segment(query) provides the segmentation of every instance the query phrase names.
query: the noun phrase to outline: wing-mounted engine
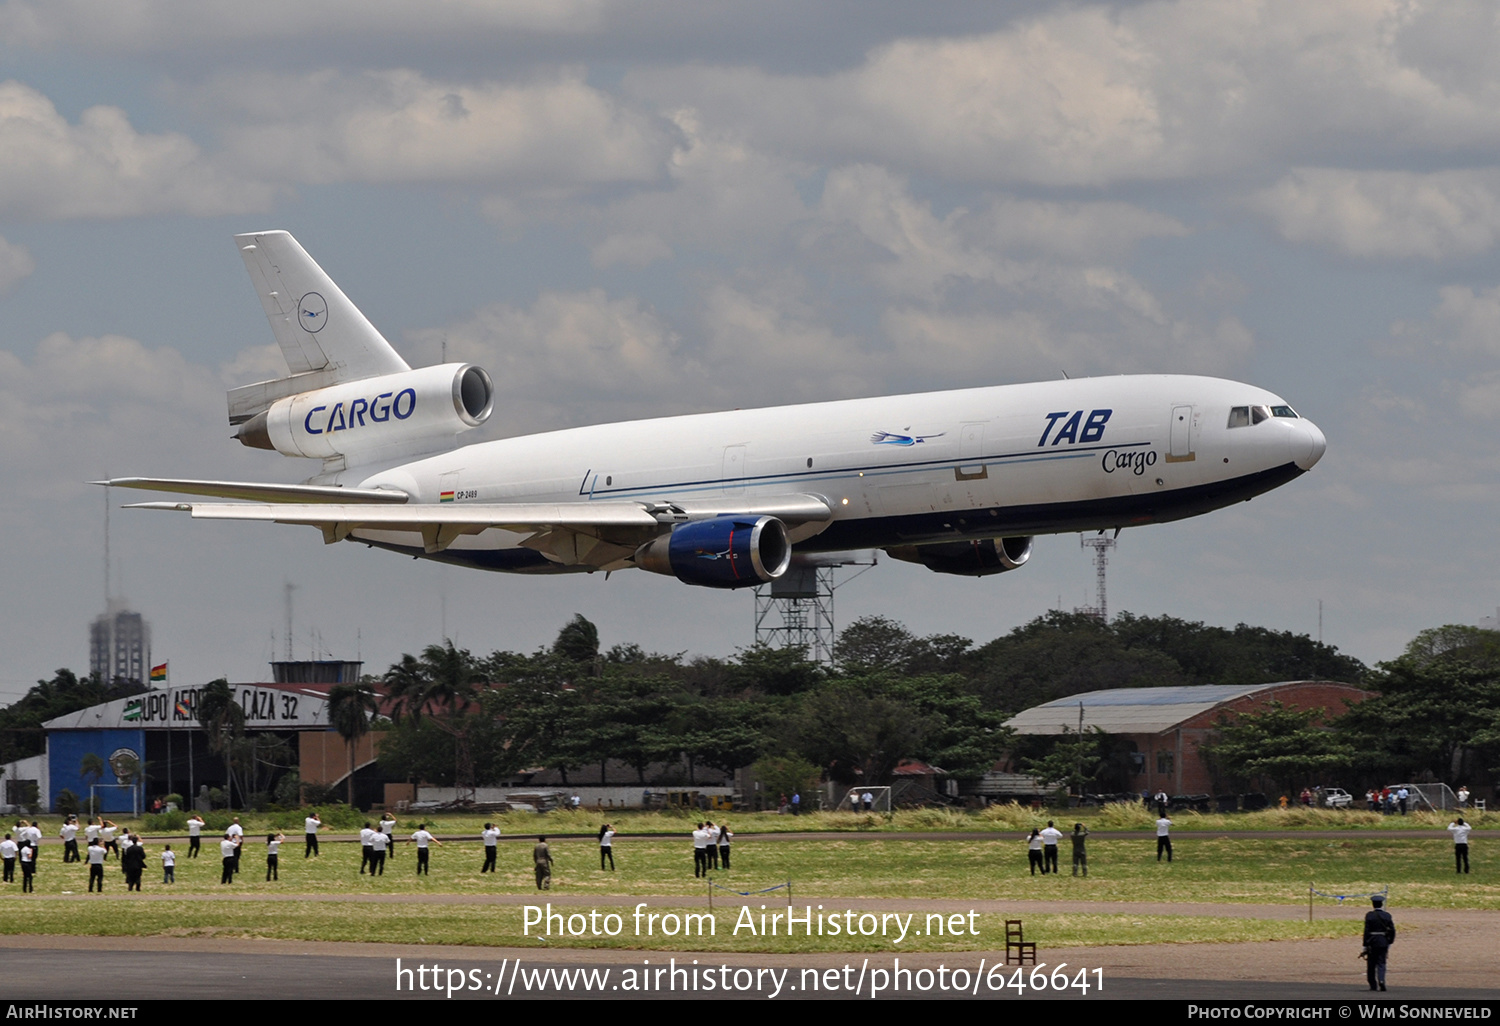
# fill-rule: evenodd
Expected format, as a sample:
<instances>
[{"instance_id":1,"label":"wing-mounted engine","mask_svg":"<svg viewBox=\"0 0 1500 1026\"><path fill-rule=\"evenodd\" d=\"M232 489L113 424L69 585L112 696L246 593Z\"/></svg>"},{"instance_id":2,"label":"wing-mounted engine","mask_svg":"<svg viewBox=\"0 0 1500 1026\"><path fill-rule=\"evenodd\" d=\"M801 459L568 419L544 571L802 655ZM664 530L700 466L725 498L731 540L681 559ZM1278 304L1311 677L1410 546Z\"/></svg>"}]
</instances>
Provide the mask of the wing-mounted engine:
<instances>
[{"instance_id":1,"label":"wing-mounted engine","mask_svg":"<svg viewBox=\"0 0 1500 1026\"><path fill-rule=\"evenodd\" d=\"M891 547L884 550L893 558L908 562L918 563L937 573L970 576L988 576L1019 568L1030 559L1033 540L1030 536L967 542L949 542Z\"/></svg>"},{"instance_id":2,"label":"wing-mounted engine","mask_svg":"<svg viewBox=\"0 0 1500 1026\"><path fill-rule=\"evenodd\" d=\"M676 577L685 583L721 588L756 586L781 576L790 564L791 547L785 526L779 519L769 516L723 516L684 524L638 548L634 562L643 569Z\"/></svg>"},{"instance_id":3,"label":"wing-mounted engine","mask_svg":"<svg viewBox=\"0 0 1500 1026\"><path fill-rule=\"evenodd\" d=\"M348 382L279 399L266 410L241 424L235 436L245 445L293 456L326 459L338 456L384 458L440 451L452 447L457 434L484 424L493 409L493 383L485 370L471 364L446 364Z\"/></svg>"}]
</instances>

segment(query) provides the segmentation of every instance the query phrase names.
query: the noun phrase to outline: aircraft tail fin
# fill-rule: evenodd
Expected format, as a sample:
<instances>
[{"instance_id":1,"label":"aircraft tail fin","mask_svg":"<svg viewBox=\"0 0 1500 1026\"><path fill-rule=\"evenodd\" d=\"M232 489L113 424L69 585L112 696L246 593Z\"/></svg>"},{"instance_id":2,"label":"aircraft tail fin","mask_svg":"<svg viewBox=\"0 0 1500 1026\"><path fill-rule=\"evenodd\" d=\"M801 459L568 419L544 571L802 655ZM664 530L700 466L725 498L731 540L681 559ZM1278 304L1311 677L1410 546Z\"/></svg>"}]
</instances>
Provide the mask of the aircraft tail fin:
<instances>
[{"instance_id":1,"label":"aircraft tail fin","mask_svg":"<svg viewBox=\"0 0 1500 1026\"><path fill-rule=\"evenodd\" d=\"M409 365L287 231L267 231L235 235L235 240L292 376L229 391L229 422L236 424L249 419L280 398L319 387L409 370Z\"/></svg>"}]
</instances>

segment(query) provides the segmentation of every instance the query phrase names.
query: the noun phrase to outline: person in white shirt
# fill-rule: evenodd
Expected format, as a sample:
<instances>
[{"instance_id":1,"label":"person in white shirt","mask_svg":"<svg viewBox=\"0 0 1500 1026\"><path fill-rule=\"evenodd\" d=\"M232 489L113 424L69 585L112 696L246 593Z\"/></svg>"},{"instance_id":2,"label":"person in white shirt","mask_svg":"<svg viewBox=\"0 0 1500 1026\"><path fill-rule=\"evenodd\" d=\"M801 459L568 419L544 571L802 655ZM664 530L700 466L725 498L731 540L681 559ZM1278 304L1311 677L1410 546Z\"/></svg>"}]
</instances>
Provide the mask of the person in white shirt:
<instances>
[{"instance_id":1,"label":"person in white shirt","mask_svg":"<svg viewBox=\"0 0 1500 1026\"><path fill-rule=\"evenodd\" d=\"M387 847L389 856L393 858L395 851L395 842L394 833L397 823L396 819L388 811L383 813L379 823L379 830L387 836Z\"/></svg>"},{"instance_id":2,"label":"person in white shirt","mask_svg":"<svg viewBox=\"0 0 1500 1026\"><path fill-rule=\"evenodd\" d=\"M88 892L92 893L96 890L102 894L104 878L103 865L107 854L101 838L96 836L90 840L87 850L87 856L89 864L89 877Z\"/></svg>"},{"instance_id":3,"label":"person in white shirt","mask_svg":"<svg viewBox=\"0 0 1500 1026\"><path fill-rule=\"evenodd\" d=\"M196 812L187 818L187 824L189 835L189 843L188 858L197 858L200 852L201 842L201 830L205 823L201 816Z\"/></svg>"},{"instance_id":4,"label":"person in white shirt","mask_svg":"<svg viewBox=\"0 0 1500 1026\"><path fill-rule=\"evenodd\" d=\"M705 856L708 870L714 871L718 870L718 852L717 848L718 834L718 828L710 819L704 825L706 835Z\"/></svg>"},{"instance_id":5,"label":"person in white shirt","mask_svg":"<svg viewBox=\"0 0 1500 1026\"><path fill-rule=\"evenodd\" d=\"M319 854L318 839L318 832L322 826L321 819L319 813L313 813L305 819L305 859Z\"/></svg>"},{"instance_id":6,"label":"person in white shirt","mask_svg":"<svg viewBox=\"0 0 1500 1026\"><path fill-rule=\"evenodd\" d=\"M267 834L267 862L266 881L279 880L279 846L285 839L284 833Z\"/></svg>"},{"instance_id":7,"label":"person in white shirt","mask_svg":"<svg viewBox=\"0 0 1500 1026\"><path fill-rule=\"evenodd\" d=\"M1058 873L1058 845L1062 836L1061 832L1055 828L1054 822L1049 820L1046 827L1040 831L1040 836L1043 842L1043 864L1044 874L1049 872L1054 874Z\"/></svg>"},{"instance_id":8,"label":"person in white shirt","mask_svg":"<svg viewBox=\"0 0 1500 1026\"><path fill-rule=\"evenodd\" d=\"M22 846L19 853L22 873L22 893L33 892L34 888L33 880L35 871L36 849L33 845Z\"/></svg>"},{"instance_id":9,"label":"person in white shirt","mask_svg":"<svg viewBox=\"0 0 1500 1026\"><path fill-rule=\"evenodd\" d=\"M372 838L376 831L371 827L370 822L366 822L360 832L361 854L360 875L364 875L371 861L372 850Z\"/></svg>"},{"instance_id":10,"label":"person in white shirt","mask_svg":"<svg viewBox=\"0 0 1500 1026\"><path fill-rule=\"evenodd\" d=\"M431 833L426 830L426 824L422 823L410 839L417 844L417 875L430 875L429 868L429 844L435 843L441 846L442 842L438 841Z\"/></svg>"},{"instance_id":11,"label":"person in white shirt","mask_svg":"<svg viewBox=\"0 0 1500 1026\"><path fill-rule=\"evenodd\" d=\"M1170 863L1173 857L1172 845L1168 831L1173 822L1163 814L1156 822L1157 838L1157 859L1160 863L1164 851L1166 855L1166 860Z\"/></svg>"},{"instance_id":12,"label":"person in white shirt","mask_svg":"<svg viewBox=\"0 0 1500 1026\"><path fill-rule=\"evenodd\" d=\"M704 823L699 822L692 834L694 849L695 879L707 875L707 854L708 834Z\"/></svg>"},{"instance_id":13,"label":"person in white shirt","mask_svg":"<svg viewBox=\"0 0 1500 1026\"><path fill-rule=\"evenodd\" d=\"M377 830L372 838L370 870L370 876L382 875L386 858L387 850L390 844L390 835Z\"/></svg>"},{"instance_id":14,"label":"person in white shirt","mask_svg":"<svg viewBox=\"0 0 1500 1026\"><path fill-rule=\"evenodd\" d=\"M482 835L485 851L485 855L481 873L488 872L496 872L497 846L498 839L501 835L501 831L491 823L486 822Z\"/></svg>"},{"instance_id":15,"label":"person in white shirt","mask_svg":"<svg viewBox=\"0 0 1500 1026\"><path fill-rule=\"evenodd\" d=\"M1028 862L1031 876L1035 876L1039 868L1045 876L1046 871L1042 853L1042 841L1039 829L1034 828L1025 839L1028 846Z\"/></svg>"},{"instance_id":16,"label":"person in white shirt","mask_svg":"<svg viewBox=\"0 0 1500 1026\"><path fill-rule=\"evenodd\" d=\"M601 826L598 838L600 850L600 858L601 872L605 869L606 859L610 871L614 871L615 867L612 852L612 841L616 832L612 829L611 825L606 823Z\"/></svg>"},{"instance_id":17,"label":"person in white shirt","mask_svg":"<svg viewBox=\"0 0 1500 1026\"><path fill-rule=\"evenodd\" d=\"M221 884L231 884L235 873L239 846L238 840L232 835L226 832L220 844L222 864Z\"/></svg>"},{"instance_id":18,"label":"person in white shirt","mask_svg":"<svg viewBox=\"0 0 1500 1026\"><path fill-rule=\"evenodd\" d=\"M99 838L101 828L91 816L89 823L85 826L84 830L86 842L85 847L92 843Z\"/></svg>"},{"instance_id":19,"label":"person in white shirt","mask_svg":"<svg viewBox=\"0 0 1500 1026\"><path fill-rule=\"evenodd\" d=\"M77 840L79 828L75 818L70 817L62 824L59 834L64 843L64 863L71 863L81 861Z\"/></svg>"},{"instance_id":20,"label":"person in white shirt","mask_svg":"<svg viewBox=\"0 0 1500 1026\"><path fill-rule=\"evenodd\" d=\"M163 869L163 884L175 884L175 863L176 855L172 850L171 845L167 844L160 856Z\"/></svg>"},{"instance_id":21,"label":"person in white shirt","mask_svg":"<svg viewBox=\"0 0 1500 1026\"><path fill-rule=\"evenodd\" d=\"M234 817L231 824L227 830L227 835L236 842L236 848L233 867L233 872L237 875L240 870L240 855L242 850L244 837L244 829L240 822L238 817Z\"/></svg>"},{"instance_id":22,"label":"person in white shirt","mask_svg":"<svg viewBox=\"0 0 1500 1026\"><path fill-rule=\"evenodd\" d=\"M862 796L863 810L868 812L873 810L873 795L870 791L865 791Z\"/></svg>"},{"instance_id":23,"label":"person in white shirt","mask_svg":"<svg viewBox=\"0 0 1500 1026\"><path fill-rule=\"evenodd\" d=\"M19 845L13 840L11 834L7 833L0 843L0 862L3 862L3 883L9 883L14 882L14 871L19 849Z\"/></svg>"},{"instance_id":24,"label":"person in white shirt","mask_svg":"<svg viewBox=\"0 0 1500 1026\"><path fill-rule=\"evenodd\" d=\"M1471 827L1460 815L1455 822L1449 824L1447 829L1452 835L1454 843L1455 865L1456 872L1466 874L1470 873L1469 864L1469 850L1468 839L1471 831Z\"/></svg>"},{"instance_id":25,"label":"person in white shirt","mask_svg":"<svg viewBox=\"0 0 1500 1026\"><path fill-rule=\"evenodd\" d=\"M113 822L100 817L100 840L106 852L113 850L118 858L120 853L118 843L115 838L115 834L118 828Z\"/></svg>"}]
</instances>

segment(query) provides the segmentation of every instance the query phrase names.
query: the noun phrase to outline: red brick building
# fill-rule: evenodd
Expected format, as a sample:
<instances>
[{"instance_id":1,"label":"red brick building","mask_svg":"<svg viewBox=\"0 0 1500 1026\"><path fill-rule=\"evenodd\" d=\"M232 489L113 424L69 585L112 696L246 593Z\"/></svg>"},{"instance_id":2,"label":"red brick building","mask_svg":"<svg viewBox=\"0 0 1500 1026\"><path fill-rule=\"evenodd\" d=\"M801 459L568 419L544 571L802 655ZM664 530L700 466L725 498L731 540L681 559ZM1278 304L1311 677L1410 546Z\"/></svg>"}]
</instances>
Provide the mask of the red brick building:
<instances>
[{"instance_id":1,"label":"red brick building","mask_svg":"<svg viewBox=\"0 0 1500 1026\"><path fill-rule=\"evenodd\" d=\"M1074 695L1025 710L1007 722L1007 726L1024 735L1055 735L1079 730L1080 705L1084 730L1094 727L1128 740L1134 747L1132 786L1137 793L1163 790L1172 795L1213 793L1210 771L1199 748L1212 737L1217 721L1227 714L1262 711L1273 701L1295 710L1322 709L1330 719L1342 715L1349 707L1375 694L1352 685L1329 681L1296 681L1247 686L1201 686L1113 689Z\"/></svg>"}]
</instances>

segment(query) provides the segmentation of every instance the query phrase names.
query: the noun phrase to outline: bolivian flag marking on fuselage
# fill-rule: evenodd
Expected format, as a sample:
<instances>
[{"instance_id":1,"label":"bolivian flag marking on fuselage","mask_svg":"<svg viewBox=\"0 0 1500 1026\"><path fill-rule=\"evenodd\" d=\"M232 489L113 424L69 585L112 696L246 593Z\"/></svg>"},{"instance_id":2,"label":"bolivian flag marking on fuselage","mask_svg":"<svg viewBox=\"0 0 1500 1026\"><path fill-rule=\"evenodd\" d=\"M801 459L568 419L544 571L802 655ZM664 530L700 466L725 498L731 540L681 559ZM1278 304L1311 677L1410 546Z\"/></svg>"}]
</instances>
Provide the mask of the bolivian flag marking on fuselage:
<instances>
[{"instance_id":1,"label":"bolivian flag marking on fuselage","mask_svg":"<svg viewBox=\"0 0 1500 1026\"><path fill-rule=\"evenodd\" d=\"M451 490L440 492L440 502L448 503L449 502L453 502L455 498L455 492Z\"/></svg>"}]
</instances>

